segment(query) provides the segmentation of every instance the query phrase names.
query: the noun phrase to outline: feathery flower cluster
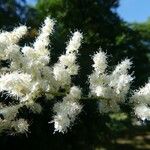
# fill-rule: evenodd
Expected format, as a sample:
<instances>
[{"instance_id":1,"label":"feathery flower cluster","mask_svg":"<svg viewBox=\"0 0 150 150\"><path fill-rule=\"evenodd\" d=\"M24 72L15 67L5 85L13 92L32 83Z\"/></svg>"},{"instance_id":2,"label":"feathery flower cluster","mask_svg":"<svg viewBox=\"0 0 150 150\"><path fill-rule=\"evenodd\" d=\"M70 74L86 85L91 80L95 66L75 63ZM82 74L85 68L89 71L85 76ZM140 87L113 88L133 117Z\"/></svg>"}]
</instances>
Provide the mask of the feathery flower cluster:
<instances>
[{"instance_id":1,"label":"feathery flower cluster","mask_svg":"<svg viewBox=\"0 0 150 150\"><path fill-rule=\"evenodd\" d=\"M148 82L145 86L134 92L134 95L131 97L133 98L131 98L135 105L134 110L135 108L135 113L138 117L144 121L145 120L150 120L150 106L149 108L150 102L150 82Z\"/></svg>"},{"instance_id":2,"label":"feathery flower cluster","mask_svg":"<svg viewBox=\"0 0 150 150\"><path fill-rule=\"evenodd\" d=\"M31 46L25 46L21 48L17 43L22 36L27 32L27 26L22 26L15 29L11 32L2 32L0 35L0 42L1 60L9 60L11 64L7 67L1 67L0 86L0 92L7 93L8 96L16 97L20 105L1 106L0 114L5 118L0 120L1 127L0 130L12 128L15 128L16 132L22 133L28 131L28 124L26 120L22 119L16 121L16 117L18 113L18 109L24 105L25 105L29 108L34 112L41 113L41 106L36 103L36 99L41 96L45 95L47 99L51 100L57 93L60 88L64 88L65 92L67 93L71 85L71 75L76 75L78 70L78 66L76 63L76 58L79 48L81 44L82 35L80 32L76 31L68 43L66 50L66 54L59 57L59 61L52 67L48 66L50 59L50 50L48 47L50 42L49 37L52 34L54 26L54 21L48 17L45 20L43 25L40 30L39 35ZM80 111L81 107L78 102L74 101L80 98L81 91L75 87L70 88L70 94L64 98L65 100L62 102L63 106L69 109L69 110L65 112L71 114L67 121L73 122L75 118ZM56 128L60 128L60 126L56 126L56 117L54 117L55 129L57 131L65 131L67 127L69 127L70 122L66 128L62 126L62 130Z\"/></svg>"},{"instance_id":3,"label":"feathery flower cluster","mask_svg":"<svg viewBox=\"0 0 150 150\"><path fill-rule=\"evenodd\" d=\"M7 51L6 49L10 46L15 44L21 39L23 35L25 35L27 31L27 27L25 26L21 26L17 28L16 28L11 32L2 32L0 35L0 59L7 59L6 54L7 56Z\"/></svg>"},{"instance_id":4,"label":"feathery flower cluster","mask_svg":"<svg viewBox=\"0 0 150 150\"><path fill-rule=\"evenodd\" d=\"M70 127L70 124L73 123L76 117L81 111L82 107L79 103L78 101L81 97L81 91L78 87L75 86L71 87L70 92L70 93L64 97L62 102L59 102L55 104L53 109L55 114L57 114L52 117L54 118L52 122L54 122L55 131L64 132L62 133L67 132L68 127Z\"/></svg>"},{"instance_id":5,"label":"feathery flower cluster","mask_svg":"<svg viewBox=\"0 0 150 150\"><path fill-rule=\"evenodd\" d=\"M59 62L54 65L54 67L53 71L55 79L57 80L62 87L70 85L71 81L71 75L76 75L78 72L78 65L76 63L76 56L78 52L78 50L81 44L82 34L80 32L76 31L73 35L68 44L66 48L66 53L65 55L61 55L59 58Z\"/></svg>"},{"instance_id":6,"label":"feathery flower cluster","mask_svg":"<svg viewBox=\"0 0 150 150\"><path fill-rule=\"evenodd\" d=\"M120 110L119 105L119 104L124 102L126 95L128 92L130 86L130 82L134 79L129 75L127 74L129 68L130 70L131 62L127 59L121 62L121 64L118 64L113 72L109 75L108 75L106 71L107 65L107 60L106 53L105 53L100 50L100 51L93 56L93 60L94 62L93 66L94 70L92 74L89 77L90 87L91 91L91 95L98 97L99 97L100 100L99 105L99 109L100 113L102 113L115 112Z\"/></svg>"},{"instance_id":7,"label":"feathery flower cluster","mask_svg":"<svg viewBox=\"0 0 150 150\"><path fill-rule=\"evenodd\" d=\"M19 115L19 109L24 106L36 113L40 113L42 110L42 106L36 101L40 96L43 99L52 100L55 96L59 96L60 100L54 105L53 109L54 113L52 123L54 123L54 131L65 133L74 122L83 107L80 103L82 99L81 89L71 83L71 79L72 75L77 75L79 67L76 61L79 47L80 47L83 36L79 31L74 32L66 47L66 53L60 56L57 63L52 67L49 66L50 58L50 49L49 42L50 44L49 36L53 34L55 22L51 18L47 17L39 32L39 35L31 46L20 47L17 43L23 37L27 31L27 26L21 26L10 32L4 32L0 33L0 61L6 61L10 62L9 66L5 66L1 65L0 72L0 93L5 93L12 98L17 98L14 103L5 105L5 100L0 105L0 132L13 129L16 133L22 133L27 132L29 126L28 121L23 118L18 117ZM101 50L93 56L93 63L94 72L89 76L90 90L89 99L92 97L96 98L99 102L98 107L100 113L106 113L120 111L120 104L125 103L133 77L127 73L132 64L129 59L126 59L116 66L116 67L112 73L108 74L107 70L107 58L106 54ZM135 92L131 99L134 103L134 110L136 115L143 120L150 119L150 110L149 106L150 102L150 82L142 88Z\"/></svg>"}]
</instances>

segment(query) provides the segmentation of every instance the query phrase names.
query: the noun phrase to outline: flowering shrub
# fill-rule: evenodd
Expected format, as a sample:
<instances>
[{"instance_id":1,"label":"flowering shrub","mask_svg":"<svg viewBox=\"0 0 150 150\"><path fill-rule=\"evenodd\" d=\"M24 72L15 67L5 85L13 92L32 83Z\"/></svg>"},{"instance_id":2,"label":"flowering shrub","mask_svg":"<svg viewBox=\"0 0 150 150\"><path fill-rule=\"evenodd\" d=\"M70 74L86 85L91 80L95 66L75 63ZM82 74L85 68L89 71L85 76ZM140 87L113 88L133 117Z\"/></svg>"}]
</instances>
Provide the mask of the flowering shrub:
<instances>
[{"instance_id":1,"label":"flowering shrub","mask_svg":"<svg viewBox=\"0 0 150 150\"><path fill-rule=\"evenodd\" d=\"M0 109L0 131L11 130L19 133L23 133L28 131L29 124L27 119L22 118L18 118L19 109L25 106L36 113L41 113L42 107L37 101L38 97L45 96L45 100L53 100L55 96L62 95L63 99L54 104L53 109L54 114L50 123L54 124L55 131L65 133L74 122L78 115L82 110L84 106L81 105L80 101L83 97L81 89L75 85L72 84L71 79L73 75L77 75L79 67L76 61L79 47L80 47L83 36L79 31L74 32L70 40L67 44L66 53L60 56L57 63L52 67L49 66L50 58L50 50L48 46L50 42L49 37L53 33L54 21L48 17L45 20L43 25L40 30L39 35L31 46L27 46L21 47L16 43L27 33L27 26L21 26L10 32L2 32L0 35L0 56L1 62L9 62L9 65L5 66L1 65L0 76L0 92L10 97L15 100L11 104L5 105L4 104L7 99L1 102ZM129 59L126 59L116 66L116 67L112 73L107 73L107 55L100 49L93 57L93 71L89 78L90 91L88 96L85 97L98 99L99 102L97 107L100 114L112 113L120 111L120 105L126 102L127 94L129 93L130 85L133 80L132 76L128 74L128 70L130 69L132 64ZM133 93L130 99L134 107L135 113L141 120L150 119L150 109L148 105L150 104L150 82L143 87L136 91L131 92Z\"/></svg>"}]
</instances>

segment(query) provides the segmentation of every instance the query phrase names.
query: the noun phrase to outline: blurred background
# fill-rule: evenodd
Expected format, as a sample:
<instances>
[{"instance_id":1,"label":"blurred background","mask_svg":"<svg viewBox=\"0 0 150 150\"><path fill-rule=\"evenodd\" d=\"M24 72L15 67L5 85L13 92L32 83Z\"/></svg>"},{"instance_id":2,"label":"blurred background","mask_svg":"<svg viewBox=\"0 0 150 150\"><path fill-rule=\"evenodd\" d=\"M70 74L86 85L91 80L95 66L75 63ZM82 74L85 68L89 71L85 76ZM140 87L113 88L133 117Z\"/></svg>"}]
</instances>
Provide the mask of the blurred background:
<instances>
[{"instance_id":1,"label":"blurred background","mask_svg":"<svg viewBox=\"0 0 150 150\"><path fill-rule=\"evenodd\" d=\"M25 43L29 44L34 40L38 33L38 29L46 16L50 16L56 20L55 32L52 38L51 54L52 58L51 65L55 63L60 55L64 52L67 40L68 40L72 32L78 30L83 33L84 37L78 60L81 67L78 77L74 79L74 83L81 86L85 95L88 91L87 86L87 77L92 71L92 61L91 56L101 47L109 56L109 71L113 70L114 66L119 62L125 58L130 58L133 63L133 70L130 71L136 78L131 88L133 90L145 84L148 80L150 76L150 1L146 0L0 0L0 29L9 31L21 24L25 24L29 27L29 31L27 35L20 43L22 46ZM63 135L58 133L53 134L53 124L47 125L47 122L51 119L51 115L48 110L50 110L52 106L43 106L47 109L40 115L33 116L32 124L30 129L31 133L27 133L27 135L18 135L12 136L8 134L4 134L0 135L0 144L2 149L33 149L46 150L51 149L70 150L74 149L97 150L114 149L131 150L138 149L145 150L150 149L150 130L149 123L146 124L133 119L133 114L129 113L130 107L124 108L124 112L119 114L107 116L100 116L99 113L92 111L96 108L91 101L85 104L84 111L77 122L67 134Z\"/></svg>"}]
</instances>

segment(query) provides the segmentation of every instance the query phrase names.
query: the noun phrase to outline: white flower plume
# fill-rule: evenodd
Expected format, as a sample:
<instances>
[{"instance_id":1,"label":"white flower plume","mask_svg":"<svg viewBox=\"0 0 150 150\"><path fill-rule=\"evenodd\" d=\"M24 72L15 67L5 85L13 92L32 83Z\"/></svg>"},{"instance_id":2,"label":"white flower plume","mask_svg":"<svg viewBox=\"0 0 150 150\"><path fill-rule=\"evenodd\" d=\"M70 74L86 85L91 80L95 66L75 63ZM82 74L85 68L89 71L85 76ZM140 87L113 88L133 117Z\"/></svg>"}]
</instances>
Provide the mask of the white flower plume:
<instances>
[{"instance_id":1,"label":"white flower plume","mask_svg":"<svg viewBox=\"0 0 150 150\"><path fill-rule=\"evenodd\" d=\"M61 132L63 133L67 132L67 131L70 126L75 120L76 116L81 112L82 107L77 100L79 100L81 96L81 92L79 88L75 86L70 89L70 93L65 97L64 98L62 102L59 102L55 104L53 109L55 114L57 114L53 116L53 121L51 122L54 122L55 131Z\"/></svg>"},{"instance_id":2,"label":"white flower plume","mask_svg":"<svg viewBox=\"0 0 150 150\"><path fill-rule=\"evenodd\" d=\"M66 85L70 85L71 79L71 75L76 75L78 72L78 68L79 68L77 64L76 63L76 59L79 47L80 47L82 38L83 38L81 33L77 31L73 34L73 35L68 44L66 48L66 54L60 56L59 59L58 63L55 64L54 67L53 71L55 79L59 82L62 87Z\"/></svg>"},{"instance_id":3,"label":"white flower plume","mask_svg":"<svg viewBox=\"0 0 150 150\"><path fill-rule=\"evenodd\" d=\"M25 26L21 26L16 28L12 31L10 32L2 32L0 35L0 42L1 44L0 45L3 46L4 44L8 46L8 45L15 44L19 41L22 37L23 36L25 35L27 31L27 27Z\"/></svg>"},{"instance_id":4,"label":"white flower plume","mask_svg":"<svg viewBox=\"0 0 150 150\"><path fill-rule=\"evenodd\" d=\"M145 86L134 92L133 96L131 97L132 103L133 101L135 106L134 107L135 113L137 116L138 117L143 120L150 120L150 106L149 108L150 100L150 82L148 82Z\"/></svg>"},{"instance_id":5,"label":"white flower plume","mask_svg":"<svg viewBox=\"0 0 150 150\"><path fill-rule=\"evenodd\" d=\"M0 115L3 115L0 119L0 133L6 129L12 130L19 133L23 133L27 132L29 127L28 120L16 118L20 115L19 109L24 106L35 113L41 113L43 109L41 105L38 102L39 99L46 103L50 100L62 98L62 101L55 102L53 109L54 113L52 122L54 123L55 133L56 131L64 133L72 126L82 109L82 106L79 101L84 99L89 100L93 98L98 100L98 109L101 114L113 112L117 112L121 110L120 105L124 103L127 98L133 101L135 115L143 120L150 120L150 81L145 86L134 92L131 98L128 97L128 92L130 92L130 85L133 80L133 78L128 72L132 65L129 59L126 59L116 66L114 70L110 73L107 70L108 65L107 60L107 54L100 49L93 57L93 73L89 76L90 90L89 94L83 95L79 87L73 86L72 79L73 76L78 74L79 67L77 61L78 52L83 38L82 34L78 31L74 32L67 44L65 53L58 58L58 62L51 66L50 65L50 52L51 48L50 43L50 37L54 30L55 21L49 17L47 17L44 22L34 43L32 44L21 47L18 43L21 38L27 33L27 26L21 26L14 29L13 31L9 32L2 31L0 34L0 61L6 62L6 66L1 65L0 72L0 91L2 95L5 93L12 98L12 103L5 105L5 99L0 104Z\"/></svg>"},{"instance_id":6,"label":"white flower plume","mask_svg":"<svg viewBox=\"0 0 150 150\"><path fill-rule=\"evenodd\" d=\"M146 119L149 120L150 120L150 109L147 105L143 104L140 104L136 106L134 110L135 110L135 115L141 119L141 120L145 121Z\"/></svg>"},{"instance_id":7,"label":"white flower plume","mask_svg":"<svg viewBox=\"0 0 150 150\"><path fill-rule=\"evenodd\" d=\"M4 32L0 33L0 59L4 59L3 60L7 59L6 56L7 55L6 51L7 47L17 43L26 33L27 31L27 27L25 26L21 26L16 28L12 31L10 32Z\"/></svg>"},{"instance_id":8,"label":"white flower plume","mask_svg":"<svg viewBox=\"0 0 150 150\"><path fill-rule=\"evenodd\" d=\"M100 113L114 112L117 110L119 110L119 104L124 102L124 101L129 90L130 84L133 79L130 74L129 76L128 74L128 69L130 69L132 63L131 63L129 59L126 59L116 66L115 70L110 74L109 75L106 71L107 67L107 58L106 53L105 53L100 50L99 52L94 55L93 60L94 64L93 65L94 70L92 74L89 77L90 86L91 94L100 98L100 102L99 107Z\"/></svg>"},{"instance_id":9,"label":"white flower plume","mask_svg":"<svg viewBox=\"0 0 150 150\"><path fill-rule=\"evenodd\" d=\"M67 47L66 48L66 54L73 53L77 53L79 48L81 44L81 41L83 37L81 33L78 31L74 32L74 33L72 37L68 43Z\"/></svg>"},{"instance_id":10,"label":"white flower plume","mask_svg":"<svg viewBox=\"0 0 150 150\"><path fill-rule=\"evenodd\" d=\"M66 88L64 85L71 86L71 75L76 75L79 67L76 63L76 59L79 47L80 47L82 38L82 34L80 32L76 31L68 43L66 49L66 54L60 56L58 62L52 67L48 66L50 59L50 44L49 36L53 33L54 29L54 22L51 18L47 17L44 22L39 32L39 35L31 46L27 45L21 48L17 43L22 36L27 32L27 27L23 26L16 28L11 32L2 32L0 35L0 49L1 53L0 56L1 60L9 60L10 62L9 67L2 67L0 73L0 92L7 92L8 95L16 97L20 103L18 108L15 104L8 107L3 107L0 112L4 115L5 123L2 120L2 127L11 128L15 128L16 132L22 133L22 132L27 130L28 126L27 121L21 120L15 121L14 119L17 113L18 113L18 109L24 105L31 109L35 112L41 112L40 106L35 108L35 100L42 95L46 94L45 95L46 98L51 99L58 93L60 87ZM74 101L81 98L81 90L75 86L70 88L70 93L65 97L63 103L68 110L65 114L70 113L70 120L68 126L75 118L80 111L81 107L79 103ZM16 113L12 113L12 118L7 116L11 116L11 108ZM67 86L66 92L69 90ZM7 112L7 115L3 112Z\"/></svg>"},{"instance_id":11,"label":"white flower plume","mask_svg":"<svg viewBox=\"0 0 150 150\"><path fill-rule=\"evenodd\" d=\"M93 60L94 62L93 66L96 73L104 73L106 68L107 68L107 57L105 52L104 54L104 52L100 50L100 51L93 56Z\"/></svg>"},{"instance_id":12,"label":"white flower plume","mask_svg":"<svg viewBox=\"0 0 150 150\"><path fill-rule=\"evenodd\" d=\"M23 73L15 72L11 72L13 73L8 73L4 75L3 74L0 78L0 91L3 92L1 91L6 91L10 94L14 96L21 97L29 93L30 92L31 82L32 78L31 80L31 75Z\"/></svg>"}]
</instances>

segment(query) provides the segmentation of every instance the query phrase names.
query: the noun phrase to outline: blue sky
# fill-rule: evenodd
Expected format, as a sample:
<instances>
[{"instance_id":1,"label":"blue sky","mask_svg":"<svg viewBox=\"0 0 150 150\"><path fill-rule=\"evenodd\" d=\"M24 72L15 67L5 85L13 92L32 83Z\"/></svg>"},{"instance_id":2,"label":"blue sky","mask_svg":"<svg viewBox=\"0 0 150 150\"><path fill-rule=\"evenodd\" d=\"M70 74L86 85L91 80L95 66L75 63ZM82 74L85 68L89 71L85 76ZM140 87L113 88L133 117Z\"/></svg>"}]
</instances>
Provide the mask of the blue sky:
<instances>
[{"instance_id":1,"label":"blue sky","mask_svg":"<svg viewBox=\"0 0 150 150\"><path fill-rule=\"evenodd\" d=\"M125 21L130 22L143 22L147 20L150 15L150 0L120 0L120 6L117 10L117 11L121 18L123 18ZM33 5L34 5L37 0L27 0L27 2Z\"/></svg>"},{"instance_id":2,"label":"blue sky","mask_svg":"<svg viewBox=\"0 0 150 150\"><path fill-rule=\"evenodd\" d=\"M120 6L117 11L121 17L122 18L126 21L129 22L143 22L147 20L148 18L149 16L150 18L150 0L120 0Z\"/></svg>"},{"instance_id":3,"label":"blue sky","mask_svg":"<svg viewBox=\"0 0 150 150\"><path fill-rule=\"evenodd\" d=\"M26 2L32 5L34 5L35 4L37 0L26 0Z\"/></svg>"}]
</instances>

